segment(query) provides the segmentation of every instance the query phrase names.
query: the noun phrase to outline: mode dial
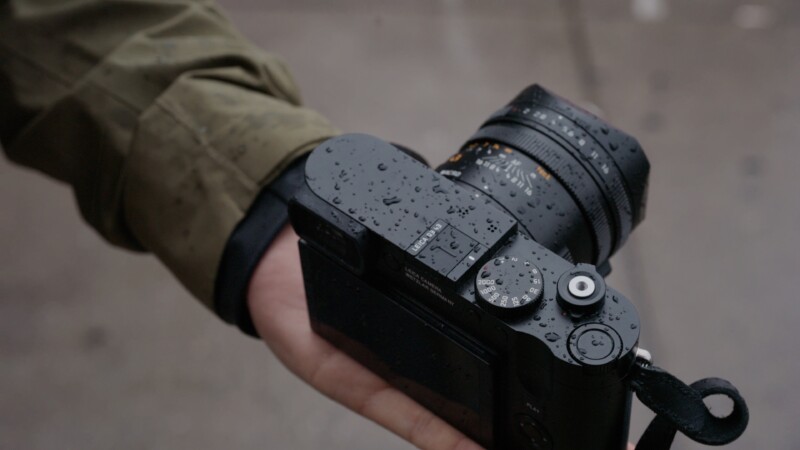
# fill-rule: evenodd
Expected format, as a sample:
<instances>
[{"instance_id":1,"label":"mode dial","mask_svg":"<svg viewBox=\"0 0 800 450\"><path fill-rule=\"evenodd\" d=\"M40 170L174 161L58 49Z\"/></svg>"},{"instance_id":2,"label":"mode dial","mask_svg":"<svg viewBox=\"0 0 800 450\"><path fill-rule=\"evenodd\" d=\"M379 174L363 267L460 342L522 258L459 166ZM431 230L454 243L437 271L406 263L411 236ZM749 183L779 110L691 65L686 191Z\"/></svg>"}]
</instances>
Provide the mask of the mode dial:
<instances>
[{"instance_id":1,"label":"mode dial","mask_svg":"<svg viewBox=\"0 0 800 450\"><path fill-rule=\"evenodd\" d=\"M479 270L476 279L476 290L478 298L486 305L500 312L520 311L536 304L542 295L543 281L540 269L529 261L513 256L503 256L490 261Z\"/></svg>"}]
</instances>

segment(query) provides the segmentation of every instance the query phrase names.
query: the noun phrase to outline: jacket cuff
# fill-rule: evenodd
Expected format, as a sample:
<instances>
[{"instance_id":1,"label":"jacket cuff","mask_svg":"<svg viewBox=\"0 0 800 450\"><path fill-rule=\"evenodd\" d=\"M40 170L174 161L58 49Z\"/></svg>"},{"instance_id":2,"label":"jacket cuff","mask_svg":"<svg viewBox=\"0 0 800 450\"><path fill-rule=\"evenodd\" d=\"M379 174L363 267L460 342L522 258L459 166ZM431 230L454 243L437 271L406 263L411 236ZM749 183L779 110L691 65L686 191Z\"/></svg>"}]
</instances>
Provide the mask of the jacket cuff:
<instances>
[{"instance_id":1,"label":"jacket cuff","mask_svg":"<svg viewBox=\"0 0 800 450\"><path fill-rule=\"evenodd\" d=\"M225 321L236 326L245 333L254 337L259 337L252 320L247 303L247 293L250 280L259 262L276 236L288 222L288 202L304 181L304 171L307 154L291 164L280 176L261 191L250 207L245 216L237 225L226 243L216 277L214 292L214 311Z\"/></svg>"}]
</instances>

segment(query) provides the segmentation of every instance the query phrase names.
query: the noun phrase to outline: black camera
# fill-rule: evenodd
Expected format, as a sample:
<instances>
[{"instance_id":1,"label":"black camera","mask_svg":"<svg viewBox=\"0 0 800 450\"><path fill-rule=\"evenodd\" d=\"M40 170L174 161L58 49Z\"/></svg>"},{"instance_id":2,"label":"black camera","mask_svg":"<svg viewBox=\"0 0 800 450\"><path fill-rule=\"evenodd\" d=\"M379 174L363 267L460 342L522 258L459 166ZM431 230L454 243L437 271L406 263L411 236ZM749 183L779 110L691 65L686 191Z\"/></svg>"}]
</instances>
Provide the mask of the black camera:
<instances>
[{"instance_id":1,"label":"black camera","mask_svg":"<svg viewBox=\"0 0 800 450\"><path fill-rule=\"evenodd\" d=\"M290 204L290 219L298 234L311 324L315 331L488 449L624 449L627 443L632 394L626 379L635 364L640 325L636 309L628 299L604 284L609 259L644 216L649 164L636 140L535 84L524 91L507 106L491 116L457 153L435 171L392 144L367 135L344 135L324 142L309 156L305 168L306 181Z\"/></svg>"}]
</instances>

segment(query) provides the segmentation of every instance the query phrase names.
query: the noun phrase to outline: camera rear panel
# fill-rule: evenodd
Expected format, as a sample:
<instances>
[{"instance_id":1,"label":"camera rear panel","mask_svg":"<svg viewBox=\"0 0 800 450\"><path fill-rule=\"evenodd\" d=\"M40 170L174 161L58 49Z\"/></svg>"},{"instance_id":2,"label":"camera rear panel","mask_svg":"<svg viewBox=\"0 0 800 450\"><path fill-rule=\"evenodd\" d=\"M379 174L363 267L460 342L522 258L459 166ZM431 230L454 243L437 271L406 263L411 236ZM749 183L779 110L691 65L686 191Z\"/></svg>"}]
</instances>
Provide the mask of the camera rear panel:
<instances>
[{"instance_id":1,"label":"camera rear panel","mask_svg":"<svg viewBox=\"0 0 800 450\"><path fill-rule=\"evenodd\" d=\"M312 327L315 332L346 352L355 359L459 429L472 430L473 438L482 443L493 443L496 392L494 378L497 372L496 357L491 351L463 334L455 326L436 314L396 293L391 296L371 286L306 243L301 243L301 254Z\"/></svg>"}]
</instances>

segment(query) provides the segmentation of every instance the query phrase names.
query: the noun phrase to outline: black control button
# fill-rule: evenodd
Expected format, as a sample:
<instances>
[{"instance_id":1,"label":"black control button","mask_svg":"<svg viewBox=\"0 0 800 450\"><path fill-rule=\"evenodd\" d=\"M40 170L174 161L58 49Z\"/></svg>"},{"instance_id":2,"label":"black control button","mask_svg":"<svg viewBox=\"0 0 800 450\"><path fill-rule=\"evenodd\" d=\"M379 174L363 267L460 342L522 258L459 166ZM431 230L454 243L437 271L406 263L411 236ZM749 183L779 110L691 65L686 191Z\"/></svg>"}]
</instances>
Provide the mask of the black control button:
<instances>
[{"instance_id":1,"label":"black control button","mask_svg":"<svg viewBox=\"0 0 800 450\"><path fill-rule=\"evenodd\" d=\"M594 266L587 264L578 264L571 270L566 272L559 278L557 300L561 308L574 315L583 315L594 312L601 308L605 300L606 288L604 280L597 272Z\"/></svg>"},{"instance_id":2,"label":"black control button","mask_svg":"<svg viewBox=\"0 0 800 450\"><path fill-rule=\"evenodd\" d=\"M590 330L581 334L576 343L576 347L580 355L590 360L601 360L608 357L614 349L614 343L612 338L607 332L600 330Z\"/></svg>"},{"instance_id":3,"label":"black control button","mask_svg":"<svg viewBox=\"0 0 800 450\"><path fill-rule=\"evenodd\" d=\"M586 324L579 327L572 332L569 338L569 349L571 356L584 365L595 366L599 366L616 360L622 349L621 339L615 331L606 325L594 323L595 324Z\"/></svg>"},{"instance_id":4,"label":"black control button","mask_svg":"<svg viewBox=\"0 0 800 450\"><path fill-rule=\"evenodd\" d=\"M523 441L527 444L527 448L533 450L548 450L552 449L552 442L549 436L542 426L533 418L524 414L517 415L518 421L518 426L520 431L524 437Z\"/></svg>"},{"instance_id":5,"label":"black control button","mask_svg":"<svg viewBox=\"0 0 800 450\"><path fill-rule=\"evenodd\" d=\"M537 303L542 296L543 282L541 270L529 261L513 256L503 256L490 261L479 269L475 283L478 298L486 305L498 312L520 311Z\"/></svg>"}]
</instances>

